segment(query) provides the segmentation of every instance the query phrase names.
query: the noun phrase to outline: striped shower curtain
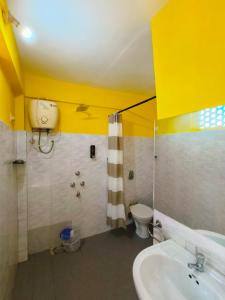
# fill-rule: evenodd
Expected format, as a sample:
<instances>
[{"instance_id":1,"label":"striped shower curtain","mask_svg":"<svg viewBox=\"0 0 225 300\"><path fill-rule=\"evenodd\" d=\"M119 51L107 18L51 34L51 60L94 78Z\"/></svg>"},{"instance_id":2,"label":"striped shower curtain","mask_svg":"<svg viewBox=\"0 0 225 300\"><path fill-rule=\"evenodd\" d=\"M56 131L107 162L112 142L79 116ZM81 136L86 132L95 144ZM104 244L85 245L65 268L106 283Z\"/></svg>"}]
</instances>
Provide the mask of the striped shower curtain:
<instances>
[{"instance_id":1,"label":"striped shower curtain","mask_svg":"<svg viewBox=\"0 0 225 300\"><path fill-rule=\"evenodd\" d=\"M122 227L126 229L126 219L124 199L123 188L123 149L122 126L122 116L118 114L113 115L109 116L109 125L108 148L108 193L107 216L107 224L114 228Z\"/></svg>"}]
</instances>

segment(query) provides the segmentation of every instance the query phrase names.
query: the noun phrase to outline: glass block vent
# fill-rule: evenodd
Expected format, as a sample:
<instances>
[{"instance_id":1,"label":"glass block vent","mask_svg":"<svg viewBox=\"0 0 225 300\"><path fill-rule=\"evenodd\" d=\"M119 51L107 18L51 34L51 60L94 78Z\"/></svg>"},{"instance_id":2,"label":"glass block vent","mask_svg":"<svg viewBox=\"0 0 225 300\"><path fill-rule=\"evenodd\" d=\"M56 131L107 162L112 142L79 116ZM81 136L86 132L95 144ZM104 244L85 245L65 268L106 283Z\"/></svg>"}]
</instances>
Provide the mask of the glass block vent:
<instances>
[{"instance_id":1,"label":"glass block vent","mask_svg":"<svg viewBox=\"0 0 225 300\"><path fill-rule=\"evenodd\" d=\"M199 124L201 129L221 127L225 127L225 105L221 105L223 106L219 106L212 108L208 108L203 110L199 112L199 119L200 117Z\"/></svg>"}]
</instances>

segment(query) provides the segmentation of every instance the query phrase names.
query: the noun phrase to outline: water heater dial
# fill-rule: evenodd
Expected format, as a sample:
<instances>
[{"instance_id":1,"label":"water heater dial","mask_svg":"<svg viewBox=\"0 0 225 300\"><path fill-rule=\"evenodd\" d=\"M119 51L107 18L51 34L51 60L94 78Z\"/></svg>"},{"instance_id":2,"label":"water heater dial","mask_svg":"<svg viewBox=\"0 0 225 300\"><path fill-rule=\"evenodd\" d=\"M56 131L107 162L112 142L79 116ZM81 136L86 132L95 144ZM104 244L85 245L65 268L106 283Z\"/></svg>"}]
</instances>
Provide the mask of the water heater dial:
<instances>
[{"instance_id":1,"label":"water heater dial","mask_svg":"<svg viewBox=\"0 0 225 300\"><path fill-rule=\"evenodd\" d=\"M48 120L48 117L46 116L42 116L41 119L41 123L43 124L47 124Z\"/></svg>"}]
</instances>

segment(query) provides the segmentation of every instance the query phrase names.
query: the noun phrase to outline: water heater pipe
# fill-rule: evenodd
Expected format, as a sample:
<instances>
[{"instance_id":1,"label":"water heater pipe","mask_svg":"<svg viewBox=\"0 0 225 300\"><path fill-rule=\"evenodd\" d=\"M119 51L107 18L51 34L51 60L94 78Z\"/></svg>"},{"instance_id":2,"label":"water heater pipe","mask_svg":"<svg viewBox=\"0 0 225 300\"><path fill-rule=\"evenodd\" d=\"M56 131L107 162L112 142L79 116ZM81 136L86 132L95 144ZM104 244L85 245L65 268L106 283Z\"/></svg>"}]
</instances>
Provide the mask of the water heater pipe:
<instances>
[{"instance_id":1,"label":"water heater pipe","mask_svg":"<svg viewBox=\"0 0 225 300\"><path fill-rule=\"evenodd\" d=\"M49 150L48 151L44 151L41 147L41 129L39 132L38 147L40 152L44 154L48 154L53 150L54 144L54 140L51 141L51 146ZM47 130L47 134L48 136L48 132Z\"/></svg>"}]
</instances>

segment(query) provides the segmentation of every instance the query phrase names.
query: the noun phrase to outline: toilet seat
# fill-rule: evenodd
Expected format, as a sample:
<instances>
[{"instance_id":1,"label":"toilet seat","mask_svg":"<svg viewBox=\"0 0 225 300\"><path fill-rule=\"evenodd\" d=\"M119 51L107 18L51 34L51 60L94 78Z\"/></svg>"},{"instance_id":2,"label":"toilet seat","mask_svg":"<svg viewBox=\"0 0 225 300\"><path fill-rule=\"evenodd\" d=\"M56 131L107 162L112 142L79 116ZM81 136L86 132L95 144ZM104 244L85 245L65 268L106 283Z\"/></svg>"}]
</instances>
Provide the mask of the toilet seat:
<instances>
[{"instance_id":1,"label":"toilet seat","mask_svg":"<svg viewBox=\"0 0 225 300\"><path fill-rule=\"evenodd\" d=\"M150 219L153 215L153 210L149 207L143 204L134 204L136 205L132 205L130 208L132 215L138 219L143 220Z\"/></svg>"}]
</instances>

